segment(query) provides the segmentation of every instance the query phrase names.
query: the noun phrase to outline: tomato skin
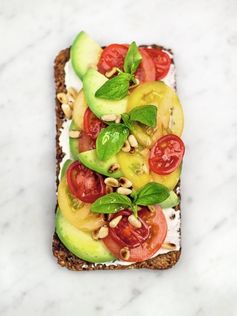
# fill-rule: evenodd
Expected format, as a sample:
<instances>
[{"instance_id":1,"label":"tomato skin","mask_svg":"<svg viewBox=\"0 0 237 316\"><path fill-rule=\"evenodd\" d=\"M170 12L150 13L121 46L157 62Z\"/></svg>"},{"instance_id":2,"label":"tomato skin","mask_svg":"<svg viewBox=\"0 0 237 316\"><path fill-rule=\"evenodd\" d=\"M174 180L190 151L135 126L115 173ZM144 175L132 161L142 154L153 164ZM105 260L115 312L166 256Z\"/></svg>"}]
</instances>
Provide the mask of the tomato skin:
<instances>
[{"instance_id":1,"label":"tomato skin","mask_svg":"<svg viewBox=\"0 0 237 316\"><path fill-rule=\"evenodd\" d=\"M144 48L139 48L139 50L142 56L142 60L137 70L135 75L136 77L139 81L141 83L152 81L154 81L156 77L156 72L155 65L153 61L151 56L148 54Z\"/></svg>"},{"instance_id":2,"label":"tomato skin","mask_svg":"<svg viewBox=\"0 0 237 316\"><path fill-rule=\"evenodd\" d=\"M67 181L70 192L76 197L82 201L88 203L93 203L97 199L102 196L106 194L106 188L104 182L104 178L100 175L87 168L78 161L73 162L67 170Z\"/></svg>"},{"instance_id":3,"label":"tomato skin","mask_svg":"<svg viewBox=\"0 0 237 316\"><path fill-rule=\"evenodd\" d=\"M155 80L157 80L157 81L162 79L166 76L169 71L171 63L171 59L167 53L158 48L145 48L145 50L152 58L155 65L156 72L156 76Z\"/></svg>"},{"instance_id":4,"label":"tomato skin","mask_svg":"<svg viewBox=\"0 0 237 316\"><path fill-rule=\"evenodd\" d=\"M147 208L143 208L143 210L138 212L139 217L147 224L150 229L149 237L140 246L133 248L129 248L130 256L127 261L122 258L120 254L120 250L124 247L112 238L109 230L109 234L106 238L102 239L106 246L114 256L121 260L131 262L140 262L146 260L150 258L159 250L161 246L164 241L167 234L167 225L166 220L161 208L158 206L156 206L156 212L150 212Z\"/></svg>"},{"instance_id":5,"label":"tomato skin","mask_svg":"<svg viewBox=\"0 0 237 316\"><path fill-rule=\"evenodd\" d=\"M96 140L94 139L89 135L83 131L81 131L80 134L78 141L78 149L80 153L93 149L95 149L96 145Z\"/></svg>"},{"instance_id":6,"label":"tomato skin","mask_svg":"<svg viewBox=\"0 0 237 316\"><path fill-rule=\"evenodd\" d=\"M169 174L178 168L182 160L185 151L185 147L183 141L177 136L173 134L169 134L158 139L158 140L154 145L151 150L149 160L150 169L154 172L161 175L165 175Z\"/></svg>"},{"instance_id":7,"label":"tomato skin","mask_svg":"<svg viewBox=\"0 0 237 316\"><path fill-rule=\"evenodd\" d=\"M102 128L106 127L105 123L96 117L92 111L88 108L87 108L86 112L85 112L83 121L84 127L84 131L94 140L96 139Z\"/></svg>"},{"instance_id":8,"label":"tomato skin","mask_svg":"<svg viewBox=\"0 0 237 316\"><path fill-rule=\"evenodd\" d=\"M111 44L104 48L104 49L101 55L99 62L97 66L98 67L98 71L104 74L108 71L115 67L119 68L119 69L123 70L124 59L127 53L128 49L128 45L124 44Z\"/></svg>"}]
</instances>

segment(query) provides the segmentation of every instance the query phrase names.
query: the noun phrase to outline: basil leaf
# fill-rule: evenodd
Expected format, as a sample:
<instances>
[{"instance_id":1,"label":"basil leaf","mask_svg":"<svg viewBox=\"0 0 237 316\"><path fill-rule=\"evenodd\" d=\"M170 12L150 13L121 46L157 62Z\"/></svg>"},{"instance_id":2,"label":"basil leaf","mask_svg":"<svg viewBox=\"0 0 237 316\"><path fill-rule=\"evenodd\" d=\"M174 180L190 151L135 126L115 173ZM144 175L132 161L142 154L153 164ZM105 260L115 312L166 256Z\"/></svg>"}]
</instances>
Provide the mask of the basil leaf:
<instances>
[{"instance_id":1,"label":"basil leaf","mask_svg":"<svg viewBox=\"0 0 237 316\"><path fill-rule=\"evenodd\" d=\"M132 127L130 119L129 114L125 113L121 115L121 117L123 121L124 124L130 129Z\"/></svg>"},{"instance_id":2,"label":"basil leaf","mask_svg":"<svg viewBox=\"0 0 237 316\"><path fill-rule=\"evenodd\" d=\"M101 197L102 198L97 199L91 206L91 211L94 213L100 213L107 214L114 213L122 209L129 208L133 205L131 201L127 196L114 192Z\"/></svg>"},{"instance_id":3,"label":"basil leaf","mask_svg":"<svg viewBox=\"0 0 237 316\"><path fill-rule=\"evenodd\" d=\"M137 46L135 42L132 42L129 47L128 51L125 58L124 65L124 69L126 73L134 74L138 67L142 59L142 57Z\"/></svg>"},{"instance_id":4,"label":"basil leaf","mask_svg":"<svg viewBox=\"0 0 237 316\"><path fill-rule=\"evenodd\" d=\"M120 100L127 96L129 87L130 80L132 79L132 75L125 73L120 73L119 75L111 79L106 81L95 93L95 97L107 99L112 100Z\"/></svg>"},{"instance_id":5,"label":"basil leaf","mask_svg":"<svg viewBox=\"0 0 237 316\"><path fill-rule=\"evenodd\" d=\"M136 198L134 202L138 205L154 205L164 201L165 200L169 197L169 192L168 188L158 183L154 182L149 182L151 183L148 183L141 189L137 192L137 194Z\"/></svg>"},{"instance_id":6,"label":"basil leaf","mask_svg":"<svg viewBox=\"0 0 237 316\"><path fill-rule=\"evenodd\" d=\"M128 129L125 125L121 124L117 124L113 123L107 127L103 129L102 129L97 138L96 143L96 153L99 159L105 161L103 160L107 160L112 157L120 151L124 144L129 134L129 130Z\"/></svg>"},{"instance_id":7,"label":"basil leaf","mask_svg":"<svg viewBox=\"0 0 237 316\"><path fill-rule=\"evenodd\" d=\"M143 124L154 128L155 126L156 128L157 116L157 107L153 105L146 105L142 106L138 106L133 109L129 112L129 116L131 121L137 121Z\"/></svg>"}]
</instances>

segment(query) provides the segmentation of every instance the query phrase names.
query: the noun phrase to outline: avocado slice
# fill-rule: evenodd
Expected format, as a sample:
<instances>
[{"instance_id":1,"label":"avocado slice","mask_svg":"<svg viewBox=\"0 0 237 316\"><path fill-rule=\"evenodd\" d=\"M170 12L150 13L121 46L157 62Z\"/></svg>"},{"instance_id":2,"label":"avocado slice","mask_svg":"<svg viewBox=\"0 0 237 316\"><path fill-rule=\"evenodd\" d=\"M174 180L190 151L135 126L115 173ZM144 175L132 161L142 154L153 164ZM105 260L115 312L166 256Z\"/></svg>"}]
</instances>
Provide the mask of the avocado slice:
<instances>
[{"instance_id":1,"label":"avocado slice","mask_svg":"<svg viewBox=\"0 0 237 316\"><path fill-rule=\"evenodd\" d=\"M162 209L169 208L173 207L179 204L180 200L176 193L174 191L170 191L170 194L168 198L164 201L160 203L159 204Z\"/></svg>"},{"instance_id":2,"label":"avocado slice","mask_svg":"<svg viewBox=\"0 0 237 316\"><path fill-rule=\"evenodd\" d=\"M86 33L82 30L77 36L73 42L70 52L72 67L81 80L89 68L93 66L93 65L96 66L99 60L100 56L102 52L102 48Z\"/></svg>"},{"instance_id":3,"label":"avocado slice","mask_svg":"<svg viewBox=\"0 0 237 316\"><path fill-rule=\"evenodd\" d=\"M116 171L112 173L108 171L111 166L118 163L116 156L113 157L105 161L103 161L99 160L96 154L96 150L88 150L90 151L83 152L78 154L78 158L86 167L106 176L117 178L121 178L122 174L121 170Z\"/></svg>"},{"instance_id":4,"label":"avocado slice","mask_svg":"<svg viewBox=\"0 0 237 316\"><path fill-rule=\"evenodd\" d=\"M60 178L61 180L64 176L68 168L73 161L71 159L67 159L64 163L62 169L61 170L61 174Z\"/></svg>"},{"instance_id":5,"label":"avocado slice","mask_svg":"<svg viewBox=\"0 0 237 316\"><path fill-rule=\"evenodd\" d=\"M94 69L89 69L83 78L83 85L85 97L88 105L93 113L99 118L104 115L109 114L121 114L125 112L126 112L127 104L127 97L124 98L118 101L110 100L103 99L95 97L95 93L108 79L103 75Z\"/></svg>"},{"instance_id":6,"label":"avocado slice","mask_svg":"<svg viewBox=\"0 0 237 316\"><path fill-rule=\"evenodd\" d=\"M58 236L61 241L73 254L82 259L89 262L98 263L104 262L111 261L115 259L112 255L107 249L102 241L97 241L92 238L90 233L81 231L69 223L64 217L58 208L56 216L56 232Z\"/></svg>"}]
</instances>

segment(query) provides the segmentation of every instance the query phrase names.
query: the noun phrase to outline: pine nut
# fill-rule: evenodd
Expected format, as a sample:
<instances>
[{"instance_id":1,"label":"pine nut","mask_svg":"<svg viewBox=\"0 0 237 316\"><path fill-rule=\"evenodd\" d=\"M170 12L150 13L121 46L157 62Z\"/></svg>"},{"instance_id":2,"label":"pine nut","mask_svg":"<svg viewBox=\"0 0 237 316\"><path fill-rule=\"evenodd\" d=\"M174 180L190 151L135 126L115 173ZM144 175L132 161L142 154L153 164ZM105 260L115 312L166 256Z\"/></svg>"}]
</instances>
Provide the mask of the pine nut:
<instances>
[{"instance_id":1,"label":"pine nut","mask_svg":"<svg viewBox=\"0 0 237 316\"><path fill-rule=\"evenodd\" d=\"M69 96L73 97L72 98L76 99L76 98L78 94L78 93L73 87L69 87L67 90L68 97Z\"/></svg>"},{"instance_id":2,"label":"pine nut","mask_svg":"<svg viewBox=\"0 0 237 316\"><path fill-rule=\"evenodd\" d=\"M122 215L120 215L114 218L114 219L110 221L109 225L111 228L115 228L118 224L122 218Z\"/></svg>"},{"instance_id":3,"label":"pine nut","mask_svg":"<svg viewBox=\"0 0 237 316\"><path fill-rule=\"evenodd\" d=\"M128 248L129 247L125 247L121 249L120 252L120 256L121 256L123 260L128 260L130 256L130 252Z\"/></svg>"},{"instance_id":4,"label":"pine nut","mask_svg":"<svg viewBox=\"0 0 237 316\"><path fill-rule=\"evenodd\" d=\"M130 152L131 148L130 144L129 144L128 140L126 140L123 147L122 146L122 151L125 152Z\"/></svg>"},{"instance_id":5,"label":"pine nut","mask_svg":"<svg viewBox=\"0 0 237 316\"><path fill-rule=\"evenodd\" d=\"M104 121L111 122L111 121L115 121L117 119L117 115L115 114L106 114L108 115L104 115L100 118Z\"/></svg>"},{"instance_id":6,"label":"pine nut","mask_svg":"<svg viewBox=\"0 0 237 316\"><path fill-rule=\"evenodd\" d=\"M130 134L132 135L129 135L128 140L131 146L132 147L136 147L134 148L138 147L138 143L134 135Z\"/></svg>"},{"instance_id":7,"label":"pine nut","mask_svg":"<svg viewBox=\"0 0 237 316\"><path fill-rule=\"evenodd\" d=\"M108 172L111 173L112 173L120 169L120 165L118 163L114 163L116 164L113 164L109 167Z\"/></svg>"},{"instance_id":8,"label":"pine nut","mask_svg":"<svg viewBox=\"0 0 237 316\"><path fill-rule=\"evenodd\" d=\"M109 194L113 192L113 188L110 186L106 185L106 194Z\"/></svg>"},{"instance_id":9,"label":"pine nut","mask_svg":"<svg viewBox=\"0 0 237 316\"><path fill-rule=\"evenodd\" d=\"M142 225L138 218L136 218L133 214L129 216L128 219L129 223L135 227L137 228L141 228Z\"/></svg>"},{"instance_id":10,"label":"pine nut","mask_svg":"<svg viewBox=\"0 0 237 316\"><path fill-rule=\"evenodd\" d=\"M120 123L121 121L121 115L117 115L117 117L115 121L115 123Z\"/></svg>"},{"instance_id":11,"label":"pine nut","mask_svg":"<svg viewBox=\"0 0 237 316\"><path fill-rule=\"evenodd\" d=\"M114 67L113 68L105 73L105 76L108 78L112 77L117 71L117 69L118 68Z\"/></svg>"},{"instance_id":12,"label":"pine nut","mask_svg":"<svg viewBox=\"0 0 237 316\"><path fill-rule=\"evenodd\" d=\"M132 85L128 88L131 89L132 89L138 86L140 83L139 79L136 78L135 80L136 82Z\"/></svg>"},{"instance_id":13,"label":"pine nut","mask_svg":"<svg viewBox=\"0 0 237 316\"><path fill-rule=\"evenodd\" d=\"M63 103L62 106L61 106L64 113L67 119L71 119L72 115L72 111L69 105L65 103Z\"/></svg>"},{"instance_id":14,"label":"pine nut","mask_svg":"<svg viewBox=\"0 0 237 316\"><path fill-rule=\"evenodd\" d=\"M69 137L72 138L76 138L74 139L79 138L80 134L80 131L72 130L70 131L69 132Z\"/></svg>"},{"instance_id":15,"label":"pine nut","mask_svg":"<svg viewBox=\"0 0 237 316\"><path fill-rule=\"evenodd\" d=\"M72 108L75 101L75 100L72 96L68 96L68 99L67 104Z\"/></svg>"},{"instance_id":16,"label":"pine nut","mask_svg":"<svg viewBox=\"0 0 237 316\"><path fill-rule=\"evenodd\" d=\"M104 181L105 184L112 187L118 187L119 185L119 183L117 179L109 177L110 178L106 178Z\"/></svg>"},{"instance_id":17,"label":"pine nut","mask_svg":"<svg viewBox=\"0 0 237 316\"><path fill-rule=\"evenodd\" d=\"M124 187L120 187L117 189L117 193L124 195L128 195L132 193L132 190Z\"/></svg>"},{"instance_id":18,"label":"pine nut","mask_svg":"<svg viewBox=\"0 0 237 316\"><path fill-rule=\"evenodd\" d=\"M102 239L108 236L108 233L109 231L107 226L103 226L99 228L100 229L93 232L92 231L92 235L93 239L98 240L98 239Z\"/></svg>"},{"instance_id":19,"label":"pine nut","mask_svg":"<svg viewBox=\"0 0 237 316\"><path fill-rule=\"evenodd\" d=\"M64 93L58 93L57 95L57 99L58 99L60 103L67 103L68 99L67 100L67 95Z\"/></svg>"},{"instance_id":20,"label":"pine nut","mask_svg":"<svg viewBox=\"0 0 237 316\"><path fill-rule=\"evenodd\" d=\"M162 244L162 248L169 250L175 250L176 249L176 245L174 243L166 242Z\"/></svg>"},{"instance_id":21,"label":"pine nut","mask_svg":"<svg viewBox=\"0 0 237 316\"><path fill-rule=\"evenodd\" d=\"M154 213L155 211L156 213L156 207L152 205L149 205L148 207L150 211Z\"/></svg>"},{"instance_id":22,"label":"pine nut","mask_svg":"<svg viewBox=\"0 0 237 316\"><path fill-rule=\"evenodd\" d=\"M124 177L121 177L119 180L119 184L123 187L128 188L132 187L132 185L133 185L131 181Z\"/></svg>"}]
</instances>

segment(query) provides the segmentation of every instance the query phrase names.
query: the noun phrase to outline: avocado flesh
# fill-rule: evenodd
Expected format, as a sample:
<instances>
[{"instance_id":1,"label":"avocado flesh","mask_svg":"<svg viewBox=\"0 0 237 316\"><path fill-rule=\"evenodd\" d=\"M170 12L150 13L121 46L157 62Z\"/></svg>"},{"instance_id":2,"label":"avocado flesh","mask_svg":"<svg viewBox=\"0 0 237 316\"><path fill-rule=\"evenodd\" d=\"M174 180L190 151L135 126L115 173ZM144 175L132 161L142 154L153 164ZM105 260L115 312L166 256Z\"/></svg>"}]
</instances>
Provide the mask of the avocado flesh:
<instances>
[{"instance_id":1,"label":"avocado flesh","mask_svg":"<svg viewBox=\"0 0 237 316\"><path fill-rule=\"evenodd\" d=\"M78 158L82 163L84 165L88 168L106 176L117 178L119 178L122 176L122 172L119 170L112 173L108 171L111 166L118 163L116 156L113 157L105 161L103 161L99 160L96 154L96 150L91 150L78 154Z\"/></svg>"},{"instance_id":2,"label":"avocado flesh","mask_svg":"<svg viewBox=\"0 0 237 316\"><path fill-rule=\"evenodd\" d=\"M73 254L82 259L89 262L96 263L111 261L115 259L112 255L107 249L102 241L97 241L93 239L90 233L84 232L76 228L67 221L63 216L60 210L58 208L56 216L56 232L59 238L66 248L70 250Z\"/></svg>"},{"instance_id":3,"label":"avocado flesh","mask_svg":"<svg viewBox=\"0 0 237 316\"><path fill-rule=\"evenodd\" d=\"M159 204L162 209L169 208L173 207L179 204L180 200L176 193L174 191L170 191L170 194L168 198L162 202L160 203Z\"/></svg>"},{"instance_id":4,"label":"avocado flesh","mask_svg":"<svg viewBox=\"0 0 237 316\"><path fill-rule=\"evenodd\" d=\"M126 112L127 104L127 97L124 98L118 101L104 99L95 97L96 92L108 79L103 75L94 69L89 69L83 78L83 87L86 100L87 103L93 113L99 118L100 118L104 115L111 114L121 114Z\"/></svg>"},{"instance_id":5,"label":"avocado flesh","mask_svg":"<svg viewBox=\"0 0 237 316\"><path fill-rule=\"evenodd\" d=\"M74 41L70 50L70 54L72 66L74 70L81 80L85 74L90 67L95 66L96 66L99 61L102 50L98 43L95 42L88 34L83 31L77 35L77 36Z\"/></svg>"}]
</instances>

